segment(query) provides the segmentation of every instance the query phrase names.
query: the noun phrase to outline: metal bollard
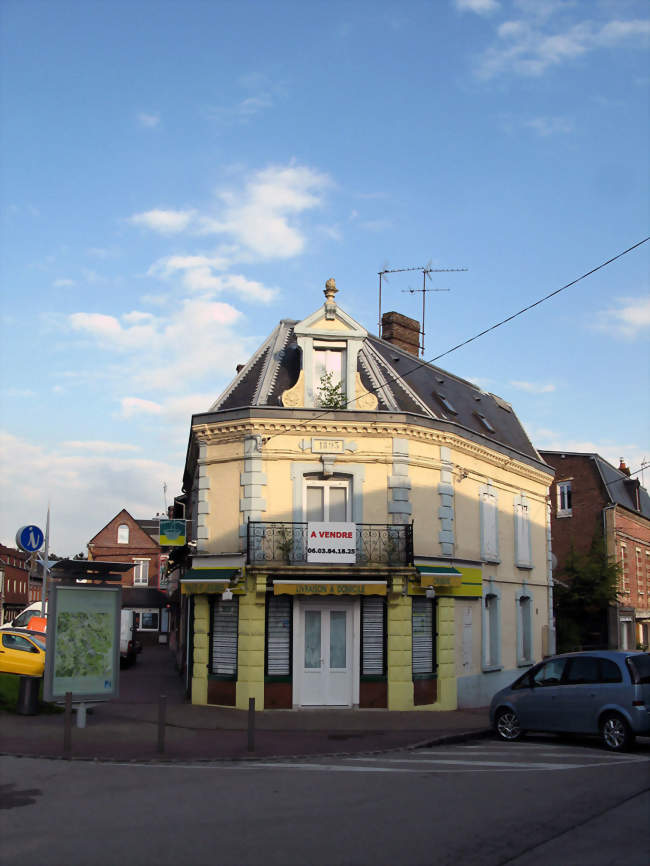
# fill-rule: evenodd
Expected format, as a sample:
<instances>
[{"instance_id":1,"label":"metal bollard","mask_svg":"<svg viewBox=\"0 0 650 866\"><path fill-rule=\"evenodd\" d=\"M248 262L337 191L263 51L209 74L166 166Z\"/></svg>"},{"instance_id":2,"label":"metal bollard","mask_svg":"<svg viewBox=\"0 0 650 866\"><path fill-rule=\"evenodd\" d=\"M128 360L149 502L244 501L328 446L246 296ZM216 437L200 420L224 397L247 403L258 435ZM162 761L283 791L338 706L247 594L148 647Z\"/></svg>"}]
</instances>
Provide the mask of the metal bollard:
<instances>
[{"instance_id":1,"label":"metal bollard","mask_svg":"<svg viewBox=\"0 0 650 866\"><path fill-rule=\"evenodd\" d=\"M64 727L63 756L66 760L69 760L71 756L71 746L72 714L72 692L66 692L65 697Z\"/></svg>"},{"instance_id":2,"label":"metal bollard","mask_svg":"<svg viewBox=\"0 0 650 866\"><path fill-rule=\"evenodd\" d=\"M165 750L166 709L166 695L159 695L158 716L158 735L157 750L159 754L164 754Z\"/></svg>"},{"instance_id":3,"label":"metal bollard","mask_svg":"<svg viewBox=\"0 0 650 866\"><path fill-rule=\"evenodd\" d=\"M249 698L248 719L248 743L247 748L249 752L253 752L255 749L255 698Z\"/></svg>"}]
</instances>

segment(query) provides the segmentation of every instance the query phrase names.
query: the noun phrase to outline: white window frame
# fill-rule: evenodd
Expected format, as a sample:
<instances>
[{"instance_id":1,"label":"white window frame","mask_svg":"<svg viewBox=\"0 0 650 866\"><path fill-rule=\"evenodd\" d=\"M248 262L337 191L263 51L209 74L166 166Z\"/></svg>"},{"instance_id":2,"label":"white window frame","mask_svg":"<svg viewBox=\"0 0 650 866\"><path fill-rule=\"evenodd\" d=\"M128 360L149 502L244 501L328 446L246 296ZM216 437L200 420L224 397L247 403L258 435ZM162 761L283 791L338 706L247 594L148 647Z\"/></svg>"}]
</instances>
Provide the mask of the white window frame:
<instances>
[{"instance_id":1,"label":"white window frame","mask_svg":"<svg viewBox=\"0 0 650 866\"><path fill-rule=\"evenodd\" d=\"M130 536L130 527L126 523L120 524L117 528L117 544L124 544L128 545Z\"/></svg>"},{"instance_id":2,"label":"white window frame","mask_svg":"<svg viewBox=\"0 0 650 866\"><path fill-rule=\"evenodd\" d=\"M158 632L160 628L160 609L156 608L147 608L145 609L135 609L135 611L138 615L138 626L137 631L154 632ZM158 618L158 624L155 628L143 627L143 618L145 614L155 614Z\"/></svg>"},{"instance_id":3,"label":"white window frame","mask_svg":"<svg viewBox=\"0 0 650 866\"><path fill-rule=\"evenodd\" d=\"M500 563L499 548L498 515L498 501L497 490L489 479L487 485L481 487L479 495L480 507L480 530L481 558L483 562Z\"/></svg>"},{"instance_id":4,"label":"white window frame","mask_svg":"<svg viewBox=\"0 0 650 866\"><path fill-rule=\"evenodd\" d=\"M318 362L324 355L325 365L325 373L333 372L332 385L340 384L343 400L347 400L347 389L346 385L347 375L347 360L346 343L339 341L334 342L314 340L313 346L312 357L313 403L315 407L321 406L320 381L322 374L318 375ZM333 366L331 362L336 355L339 364Z\"/></svg>"},{"instance_id":5,"label":"white window frame","mask_svg":"<svg viewBox=\"0 0 650 866\"><path fill-rule=\"evenodd\" d=\"M517 568L532 569L532 563L530 505L529 501L525 494L521 493L514 498L514 522L515 564Z\"/></svg>"},{"instance_id":6,"label":"white window frame","mask_svg":"<svg viewBox=\"0 0 650 866\"><path fill-rule=\"evenodd\" d=\"M482 671L495 671L502 669L501 658L501 592L491 581L483 588L482 605Z\"/></svg>"},{"instance_id":7,"label":"white window frame","mask_svg":"<svg viewBox=\"0 0 650 866\"><path fill-rule=\"evenodd\" d=\"M533 611L534 601L532 593L524 583L521 590L517 591L515 598L516 603L517 627L517 665L521 667L532 665L534 656L533 645ZM526 653L526 644L528 644L528 653Z\"/></svg>"},{"instance_id":8,"label":"white window frame","mask_svg":"<svg viewBox=\"0 0 650 866\"><path fill-rule=\"evenodd\" d=\"M346 503L346 513L345 522L352 522L352 498L353 494L352 485L352 479L348 477L334 476L331 478L322 478L305 476L303 480L303 520L308 520L307 505L307 487L322 487L324 491L323 497L324 511L324 515L323 522L331 522L328 515L329 509L329 490L333 488L343 488L347 490Z\"/></svg>"},{"instance_id":9,"label":"white window frame","mask_svg":"<svg viewBox=\"0 0 650 866\"><path fill-rule=\"evenodd\" d=\"M134 558L133 561L134 565L133 576L133 586L149 586L149 570L150 558Z\"/></svg>"},{"instance_id":10,"label":"white window frame","mask_svg":"<svg viewBox=\"0 0 650 866\"><path fill-rule=\"evenodd\" d=\"M556 483L557 494L556 513L557 518L572 516L572 502L570 506L565 505L570 498L572 500L572 479L565 479Z\"/></svg>"}]
</instances>

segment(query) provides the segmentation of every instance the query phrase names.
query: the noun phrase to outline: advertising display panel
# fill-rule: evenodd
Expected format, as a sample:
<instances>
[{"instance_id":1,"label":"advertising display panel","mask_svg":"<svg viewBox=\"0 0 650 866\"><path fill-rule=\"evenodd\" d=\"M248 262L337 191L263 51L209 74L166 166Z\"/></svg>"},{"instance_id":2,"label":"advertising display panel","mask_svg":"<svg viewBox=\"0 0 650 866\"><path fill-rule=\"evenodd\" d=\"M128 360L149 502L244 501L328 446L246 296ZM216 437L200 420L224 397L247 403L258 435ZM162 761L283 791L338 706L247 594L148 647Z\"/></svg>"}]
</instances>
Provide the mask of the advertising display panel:
<instances>
[{"instance_id":1,"label":"advertising display panel","mask_svg":"<svg viewBox=\"0 0 650 866\"><path fill-rule=\"evenodd\" d=\"M307 563L356 563L356 527L354 523L308 522L307 553Z\"/></svg>"},{"instance_id":2,"label":"advertising display panel","mask_svg":"<svg viewBox=\"0 0 650 866\"><path fill-rule=\"evenodd\" d=\"M56 585L50 590L44 687L44 700L49 701L63 700L67 691L72 693L74 701L99 701L117 697L119 690L119 661L121 587L75 586Z\"/></svg>"}]
</instances>

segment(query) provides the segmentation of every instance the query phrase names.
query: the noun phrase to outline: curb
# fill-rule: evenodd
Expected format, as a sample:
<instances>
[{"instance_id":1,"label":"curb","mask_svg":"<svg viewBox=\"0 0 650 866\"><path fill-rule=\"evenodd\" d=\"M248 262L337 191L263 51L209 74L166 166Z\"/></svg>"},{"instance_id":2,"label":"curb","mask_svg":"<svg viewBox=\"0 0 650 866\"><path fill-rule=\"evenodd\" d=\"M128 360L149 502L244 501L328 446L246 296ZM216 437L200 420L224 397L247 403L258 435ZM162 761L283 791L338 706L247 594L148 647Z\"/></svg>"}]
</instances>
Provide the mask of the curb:
<instances>
[{"instance_id":1,"label":"curb","mask_svg":"<svg viewBox=\"0 0 650 866\"><path fill-rule=\"evenodd\" d=\"M0 752L0 757L12 757L22 759L29 759L126 765L208 765L240 763L252 764L262 762L278 762L312 759L340 759L352 757L377 756L410 751L441 745L451 744L486 738L492 734L492 728L443 735L418 742L413 744L385 749L366 750L350 752L337 752L256 756L239 756L212 758L135 758L85 757L46 755Z\"/></svg>"}]
</instances>

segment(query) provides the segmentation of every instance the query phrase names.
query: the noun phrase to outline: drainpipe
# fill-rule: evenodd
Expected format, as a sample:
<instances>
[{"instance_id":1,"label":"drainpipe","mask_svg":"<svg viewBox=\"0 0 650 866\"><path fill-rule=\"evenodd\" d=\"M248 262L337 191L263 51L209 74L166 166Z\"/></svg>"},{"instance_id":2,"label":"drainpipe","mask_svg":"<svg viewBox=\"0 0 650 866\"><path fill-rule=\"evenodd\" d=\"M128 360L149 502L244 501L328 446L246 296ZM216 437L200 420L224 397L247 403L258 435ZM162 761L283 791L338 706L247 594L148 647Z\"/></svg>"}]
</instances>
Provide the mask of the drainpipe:
<instances>
[{"instance_id":1,"label":"drainpipe","mask_svg":"<svg viewBox=\"0 0 650 866\"><path fill-rule=\"evenodd\" d=\"M551 526L551 506L549 497L547 497L546 506L546 522L547 556L548 590L548 620L549 624L548 641L548 650L550 656L556 654L556 635L553 605L553 574L552 551Z\"/></svg>"},{"instance_id":2,"label":"drainpipe","mask_svg":"<svg viewBox=\"0 0 650 866\"><path fill-rule=\"evenodd\" d=\"M607 518L608 512L616 510L616 504L612 503L604 506L602 511L603 517L603 538L605 545L605 551L608 558L611 554L616 561L616 541L614 520L612 520L611 551L609 551ZM611 635L611 619L608 612L607 633L608 643L608 647L612 649L618 649L620 644L620 605L617 593L617 598L613 605L615 616L615 635Z\"/></svg>"}]
</instances>

